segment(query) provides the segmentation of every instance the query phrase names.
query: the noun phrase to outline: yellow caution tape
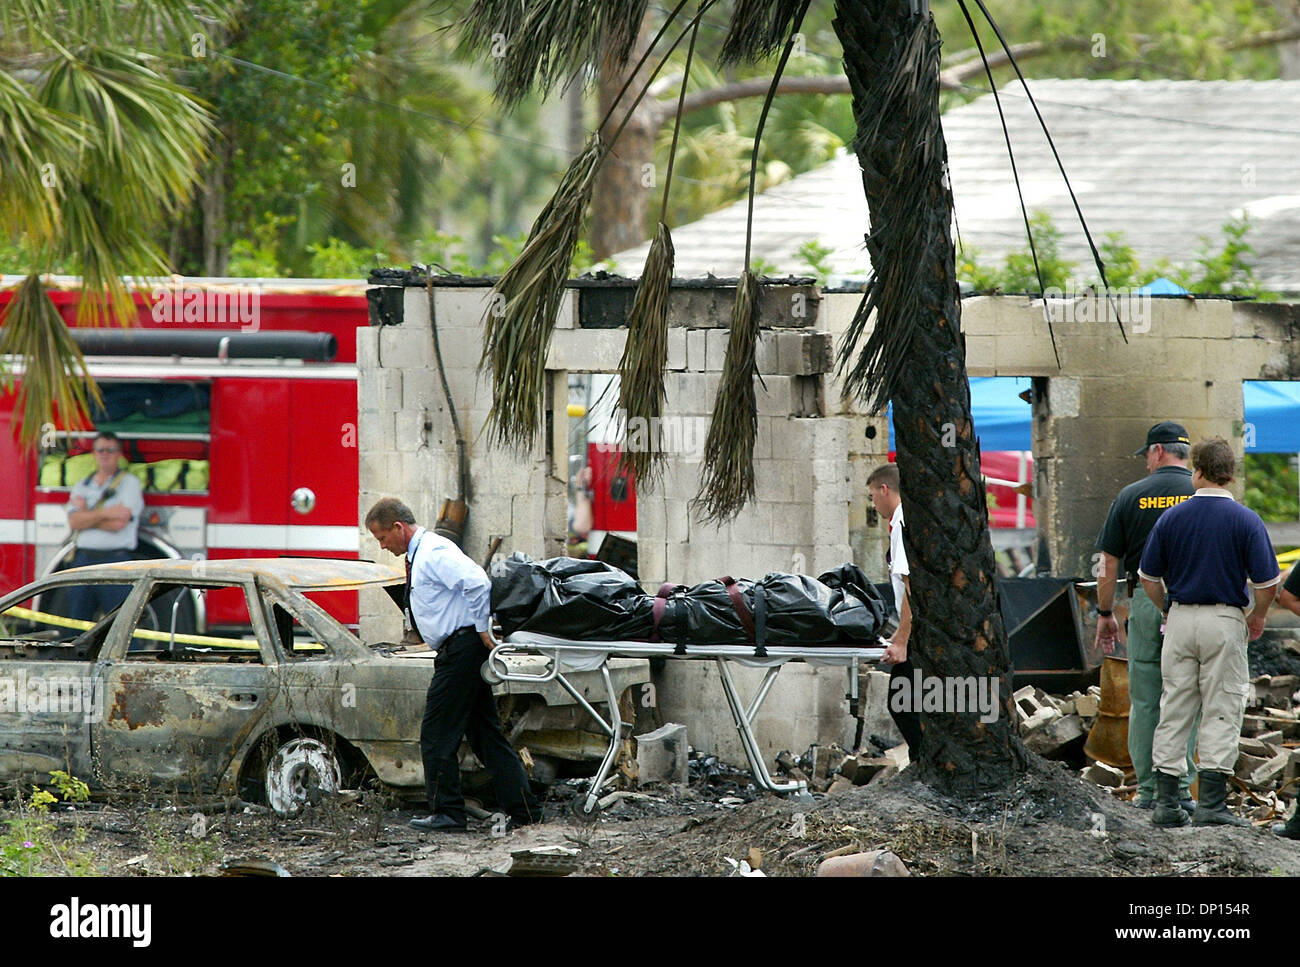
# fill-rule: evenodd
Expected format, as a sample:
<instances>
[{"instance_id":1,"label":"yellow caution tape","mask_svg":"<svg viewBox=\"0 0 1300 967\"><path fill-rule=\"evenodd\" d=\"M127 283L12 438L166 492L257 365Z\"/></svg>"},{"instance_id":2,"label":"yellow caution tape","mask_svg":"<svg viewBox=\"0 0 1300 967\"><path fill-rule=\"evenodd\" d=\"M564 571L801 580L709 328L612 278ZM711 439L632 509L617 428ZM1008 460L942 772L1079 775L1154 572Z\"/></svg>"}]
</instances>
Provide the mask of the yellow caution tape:
<instances>
[{"instance_id":1,"label":"yellow caution tape","mask_svg":"<svg viewBox=\"0 0 1300 967\"><path fill-rule=\"evenodd\" d=\"M260 645L256 640L223 638L188 634L176 634L173 640L171 633L137 628L132 634L133 638L146 640L174 642L185 644L209 646L241 650L260 650ZM80 630L85 630L94 626L93 622L54 615L18 607L13 607L3 613L25 620ZM294 650L324 650L317 642L304 646L300 646Z\"/></svg>"}]
</instances>

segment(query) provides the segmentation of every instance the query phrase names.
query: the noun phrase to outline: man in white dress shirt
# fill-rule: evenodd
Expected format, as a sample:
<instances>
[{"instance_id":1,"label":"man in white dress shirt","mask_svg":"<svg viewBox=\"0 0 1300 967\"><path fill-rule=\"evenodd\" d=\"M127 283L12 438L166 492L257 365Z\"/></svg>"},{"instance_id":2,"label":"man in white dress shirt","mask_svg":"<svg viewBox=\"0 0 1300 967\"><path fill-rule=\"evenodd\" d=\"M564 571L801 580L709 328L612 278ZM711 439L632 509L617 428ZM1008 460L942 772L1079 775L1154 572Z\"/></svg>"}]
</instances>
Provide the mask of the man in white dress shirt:
<instances>
[{"instance_id":1,"label":"man in white dress shirt","mask_svg":"<svg viewBox=\"0 0 1300 967\"><path fill-rule=\"evenodd\" d=\"M912 614L910 606L910 572L903 540L904 518L901 501L900 476L896 463L886 463L873 470L867 481L869 496L878 515L888 523L890 540L888 564L895 605L899 618L898 627L889 641L881 662L890 665L889 709L892 717L909 748L909 757L914 761L918 759L922 735L916 690L913 685L915 665L909 660L908 647L912 624Z\"/></svg>"},{"instance_id":2,"label":"man in white dress shirt","mask_svg":"<svg viewBox=\"0 0 1300 967\"><path fill-rule=\"evenodd\" d=\"M483 570L450 541L416 524L412 510L399 500L384 497L366 514L365 525L383 549L404 558L407 572L407 618L417 635L438 653L420 733L421 752L431 816L411 820L412 827L428 831L464 831L468 822L460 784L458 750L463 737L492 776L498 805L510 818L511 827L539 822L542 815L521 762L501 728L492 691L479 672L491 643L489 635L491 582Z\"/></svg>"}]
</instances>

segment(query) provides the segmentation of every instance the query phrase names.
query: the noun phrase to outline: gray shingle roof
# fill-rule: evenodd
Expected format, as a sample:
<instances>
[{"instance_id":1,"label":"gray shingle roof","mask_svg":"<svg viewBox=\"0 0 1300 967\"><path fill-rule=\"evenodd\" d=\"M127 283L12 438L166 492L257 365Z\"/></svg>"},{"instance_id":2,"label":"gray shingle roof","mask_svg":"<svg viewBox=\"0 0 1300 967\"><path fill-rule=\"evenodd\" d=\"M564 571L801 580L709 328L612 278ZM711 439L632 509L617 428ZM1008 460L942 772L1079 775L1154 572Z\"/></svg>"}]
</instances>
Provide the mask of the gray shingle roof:
<instances>
[{"instance_id":1,"label":"gray shingle roof","mask_svg":"<svg viewBox=\"0 0 1300 967\"><path fill-rule=\"evenodd\" d=\"M1162 256L1177 264L1193 261L1204 235L1219 250L1222 224L1245 209L1253 225L1246 239L1255 249L1256 277L1268 289L1300 293L1300 81L1165 81L1031 80L1030 84L1098 244L1110 231L1121 231L1144 265ZM755 202L754 254L784 271L807 271L796 250L812 239L833 249L829 260L837 273L861 277L870 269L861 240L869 224L856 157L846 154L762 194ZM943 118L961 237L980 251L982 262L999 262L1006 251L1026 247L1024 230L993 97L987 96L948 112ZM1092 275L1090 255L1062 179L1022 89L1016 83L1001 96L1028 206L1047 210L1063 233L1061 254L1079 264L1080 275ZM743 252L746 206L743 201L673 231L678 277L739 274ZM638 276L649 243L614 257L620 272Z\"/></svg>"}]
</instances>

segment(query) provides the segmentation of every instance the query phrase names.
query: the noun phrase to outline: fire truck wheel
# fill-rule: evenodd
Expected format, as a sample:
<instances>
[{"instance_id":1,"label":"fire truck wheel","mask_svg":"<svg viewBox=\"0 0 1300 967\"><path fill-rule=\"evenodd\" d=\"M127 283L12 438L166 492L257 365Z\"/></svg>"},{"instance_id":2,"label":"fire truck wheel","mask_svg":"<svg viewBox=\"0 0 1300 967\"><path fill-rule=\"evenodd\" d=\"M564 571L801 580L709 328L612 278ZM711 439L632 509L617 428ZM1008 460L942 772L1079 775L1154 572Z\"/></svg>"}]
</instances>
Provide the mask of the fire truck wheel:
<instances>
[{"instance_id":1,"label":"fire truck wheel","mask_svg":"<svg viewBox=\"0 0 1300 967\"><path fill-rule=\"evenodd\" d=\"M282 744L273 756L268 760L265 771L265 791L268 804L277 815L286 818L296 816L304 806L318 802L322 795L337 792L341 785L341 774L338 759L334 751L319 740L312 738L296 738Z\"/></svg>"}]
</instances>

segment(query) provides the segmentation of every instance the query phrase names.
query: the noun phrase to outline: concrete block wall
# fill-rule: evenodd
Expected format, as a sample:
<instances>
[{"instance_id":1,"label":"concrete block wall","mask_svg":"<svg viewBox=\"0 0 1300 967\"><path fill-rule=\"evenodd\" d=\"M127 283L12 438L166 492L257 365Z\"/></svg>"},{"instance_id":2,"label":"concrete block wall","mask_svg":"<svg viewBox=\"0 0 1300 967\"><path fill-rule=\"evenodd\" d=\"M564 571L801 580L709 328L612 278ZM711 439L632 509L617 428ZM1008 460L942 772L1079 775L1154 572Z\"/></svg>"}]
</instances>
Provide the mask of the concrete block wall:
<instances>
[{"instance_id":1,"label":"concrete block wall","mask_svg":"<svg viewBox=\"0 0 1300 967\"><path fill-rule=\"evenodd\" d=\"M833 365L827 375L824 389L829 412L839 416L844 429L844 451L847 456L848 517L847 537L852 559L875 582L884 582L887 569L885 555L888 549L887 522L879 520L869 499L866 481L872 470L888 461L889 424L885 414L872 411L848 394ZM861 293L824 293L818 320L819 329L824 332L828 343L837 351L862 299Z\"/></svg>"},{"instance_id":2,"label":"concrete block wall","mask_svg":"<svg viewBox=\"0 0 1300 967\"><path fill-rule=\"evenodd\" d=\"M757 500L724 526L703 524L692 513L703 447L725 353L731 289L675 289L670 305L666 414L684 421L661 483L638 493L638 537L642 582L650 591L664 581L692 583L726 574L756 577L773 570L821 571L852 559L874 580L884 579L885 530L867 501L865 481L870 470L887 459L886 420L849 397L833 370L833 353L859 304L860 294L773 290L764 293L758 363L767 387L756 387L759 411L755 458ZM1220 433L1244 451L1241 380L1300 378L1300 306L1160 299L1123 307L1130 335L1126 344L1113 322L1056 322L1059 369L1040 306L1018 297L979 298L962 303L969 375L1032 376L1039 380L1034 425L1037 516L1057 574L1088 573L1095 534L1115 493L1145 470L1130 454L1154 421L1176 418L1195 438ZM564 453L567 372L616 370L626 331L577 329L580 292L566 293L549 359L554 434L522 455L492 448L482 433L490 403L490 380L477 372L490 289L438 287L434 298L444 364L469 445L471 488L466 550L481 561L493 537L503 537L502 553L518 549L542 558L562 553L566 523L566 485L553 456ZM360 473L359 515L386 493L404 497L427 525L434 521L443 498L456 496L456 446L433 357L426 290L412 287L404 292L404 324L358 332ZM765 755L841 739L851 722L845 714L841 673L790 665L769 699L759 734ZM666 717L687 723L694 746L738 761L742 753L710 664L669 661L658 692ZM362 595L363 635L392 640L400 634L400 622L385 599ZM366 535L361 556L386 559ZM757 685L756 673L739 675L744 688Z\"/></svg>"},{"instance_id":3,"label":"concrete block wall","mask_svg":"<svg viewBox=\"0 0 1300 967\"><path fill-rule=\"evenodd\" d=\"M670 306L665 416L677 419L675 445L659 485L638 487L638 547L641 582L651 592L666 580L689 584L726 575L757 577L771 571L822 572L856 557L849 521L863 512L854 489L855 466L844 459L851 433L864 440L860 418L842 411L827 413L826 375L832 366L832 336L823 326L816 289L766 290L758 305L762 324L757 361L766 385L756 385L759 419L755 451L756 501L724 525L703 524L693 513L704 446L725 356L733 290L693 288L674 291ZM502 554L518 549L539 558L563 554L568 492L554 455L564 456L568 373L616 371L623 351L626 329L577 329L580 292L568 291L548 355L555 439L538 441L529 454L494 449L483 432L491 399L490 378L477 372L490 289L434 287L439 340L448 381L469 445L471 492L465 550L481 562L493 538L503 536ZM401 496L427 527L436 519L443 497L455 497L457 478L455 439L434 360L427 291L415 286L404 291L402 324L359 331L359 433L362 452L359 516L381 495ZM758 724L760 743L769 758L782 749L851 739L853 722L846 713L844 672L796 665L784 670ZM687 723L693 746L739 762L744 757L711 664L669 661L657 692L667 718ZM400 621L384 599L362 596L362 635L390 641L400 636ZM361 556L381 560L387 557L367 534ZM742 687L754 687L762 676L741 672Z\"/></svg>"},{"instance_id":4,"label":"concrete block wall","mask_svg":"<svg viewBox=\"0 0 1300 967\"><path fill-rule=\"evenodd\" d=\"M459 477L455 434L435 360L426 289L405 289L402 324L358 330L358 436L361 450L358 519L382 496L397 496L408 502L421 524L433 526L445 498L456 498ZM565 544L567 507L566 481L553 472L551 456L557 441L539 438L530 452L521 454L491 447L483 433L491 401L490 376L477 370L482 348L484 314L490 307L491 289L437 287L434 294L438 325L438 342L449 386L466 441L470 467L470 514L463 544L467 553L482 564L493 539L502 536L501 555L520 549L536 557L558 556ZM361 598L361 630L368 639L395 640L401 635L400 619L380 594L366 593ZM563 455L564 407L567 396L567 372L550 373L561 418L556 421ZM362 538L361 557L393 562L366 533ZM569 292L558 324L572 329L574 294Z\"/></svg>"},{"instance_id":5,"label":"concrete block wall","mask_svg":"<svg viewBox=\"0 0 1300 967\"><path fill-rule=\"evenodd\" d=\"M1122 296L1118 303L1127 334L1127 342L1103 299L1053 306L1053 329L1060 358L1059 368L1041 302L1014 295L963 299L962 316L969 376L1025 376L1037 378L1038 396L1034 409L1035 515L1056 575L1090 575L1095 537L1118 490L1145 473L1145 464L1131 456L1152 424L1169 418L1185 424L1193 440L1219 434L1234 443L1240 460L1247 447L1241 381L1249 379L1300 379L1300 306L1207 299L1160 299ZM828 398L841 397L840 411L851 421L848 450L853 494L865 496L865 475L884 458L884 421L860 411L832 378L826 388ZM869 505L859 500L850 504L850 540L859 564L872 575L879 571ZM862 297L855 293L825 293L818 322L838 343ZM861 436L874 429L879 433L874 450ZM1240 497L1243 480L1233 486Z\"/></svg>"},{"instance_id":6,"label":"concrete block wall","mask_svg":"<svg viewBox=\"0 0 1300 967\"><path fill-rule=\"evenodd\" d=\"M1054 306L1053 327L1061 361L1058 369L1041 303L1022 297L978 297L963 301L963 328L966 334L968 373L973 376L1032 376L1040 379L1034 414L1035 516L1050 555L1053 574L1091 575L1095 537L1117 492L1146 473L1144 462L1131 456L1152 424L1168 419L1183 423L1193 441L1218 434L1233 443L1240 462L1247 448L1241 382L1247 379L1300 379L1300 306L1279 304L1256 304L1204 298L1192 300L1124 297L1119 301L1127 342L1103 302L1087 299L1068 311ZM1240 473L1233 489L1239 498L1245 486Z\"/></svg>"},{"instance_id":7,"label":"concrete block wall","mask_svg":"<svg viewBox=\"0 0 1300 967\"><path fill-rule=\"evenodd\" d=\"M846 694L848 686L845 669L787 663L781 671L752 727L761 751L770 769L778 753L785 749L801 755L811 743L851 746L857 722L847 714ZM656 679L659 708L665 720L686 723L690 746L741 766L747 762L731 716L726 707L719 673L714 662L669 661ZM732 663L730 670L743 703L747 705L763 678L764 670L739 667Z\"/></svg>"}]
</instances>

